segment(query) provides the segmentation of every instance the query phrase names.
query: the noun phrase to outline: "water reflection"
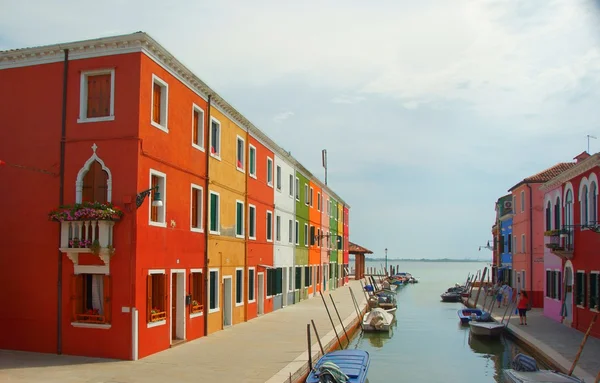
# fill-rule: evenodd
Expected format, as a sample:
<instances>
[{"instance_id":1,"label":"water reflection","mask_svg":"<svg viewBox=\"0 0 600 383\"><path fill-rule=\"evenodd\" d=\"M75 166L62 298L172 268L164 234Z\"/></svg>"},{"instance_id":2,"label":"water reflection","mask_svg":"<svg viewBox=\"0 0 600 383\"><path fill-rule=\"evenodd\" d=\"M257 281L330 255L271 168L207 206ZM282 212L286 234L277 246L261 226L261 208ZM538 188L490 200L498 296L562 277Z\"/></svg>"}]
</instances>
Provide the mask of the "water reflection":
<instances>
[{"instance_id":1,"label":"water reflection","mask_svg":"<svg viewBox=\"0 0 600 383\"><path fill-rule=\"evenodd\" d=\"M393 338L394 332L398 325L398 322L395 317L390 327L389 331L373 332L362 332L359 337L360 337L359 341L354 343L356 344L355 348L358 348L358 345L366 340L368 341L371 347L376 348L382 348L384 345L386 343Z\"/></svg>"}]
</instances>

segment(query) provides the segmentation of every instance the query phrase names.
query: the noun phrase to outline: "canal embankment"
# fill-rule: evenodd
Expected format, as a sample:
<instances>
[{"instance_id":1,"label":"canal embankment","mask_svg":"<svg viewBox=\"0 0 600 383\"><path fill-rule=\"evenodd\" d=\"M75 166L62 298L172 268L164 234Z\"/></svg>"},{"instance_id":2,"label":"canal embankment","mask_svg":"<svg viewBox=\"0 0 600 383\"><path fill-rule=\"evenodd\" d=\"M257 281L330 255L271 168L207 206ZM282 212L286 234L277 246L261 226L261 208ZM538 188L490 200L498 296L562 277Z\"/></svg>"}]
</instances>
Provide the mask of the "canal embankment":
<instances>
[{"instance_id":1,"label":"canal embankment","mask_svg":"<svg viewBox=\"0 0 600 383\"><path fill-rule=\"evenodd\" d=\"M575 360L584 336L582 332L557 322L543 315L543 309L533 309L527 312L527 325L520 325L518 316L513 312L507 327L507 333L519 344L532 351L533 356L542 360L542 362L564 373L568 373ZM588 337L575 368L572 374L588 382L594 382L596 376L600 370L600 339ZM494 302L492 314L495 320L501 321L506 311L505 323L510 314L503 305L499 309ZM482 290L477 302L477 307L482 309L485 301L486 310L490 307L492 296L485 297ZM468 307L474 307L478 289L474 289L468 301Z\"/></svg>"}]
</instances>

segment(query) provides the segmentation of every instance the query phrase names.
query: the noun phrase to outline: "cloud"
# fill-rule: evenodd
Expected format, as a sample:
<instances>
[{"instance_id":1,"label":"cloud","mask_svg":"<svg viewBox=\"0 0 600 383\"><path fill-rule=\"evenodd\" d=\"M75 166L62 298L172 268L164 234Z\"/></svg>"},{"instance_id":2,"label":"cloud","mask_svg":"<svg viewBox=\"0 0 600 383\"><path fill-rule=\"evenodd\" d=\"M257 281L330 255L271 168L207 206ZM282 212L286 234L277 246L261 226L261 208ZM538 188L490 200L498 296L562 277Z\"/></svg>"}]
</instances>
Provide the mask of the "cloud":
<instances>
[{"instance_id":1,"label":"cloud","mask_svg":"<svg viewBox=\"0 0 600 383\"><path fill-rule=\"evenodd\" d=\"M332 103L337 104L354 104L359 103L365 100L366 98L362 96L357 96L339 95L341 96L337 96L332 99L331 100Z\"/></svg>"},{"instance_id":2,"label":"cloud","mask_svg":"<svg viewBox=\"0 0 600 383\"><path fill-rule=\"evenodd\" d=\"M284 111L286 112L282 112L276 115L272 118L274 122L279 123L280 123L288 119L293 116L294 116L294 112L290 111Z\"/></svg>"}]
</instances>

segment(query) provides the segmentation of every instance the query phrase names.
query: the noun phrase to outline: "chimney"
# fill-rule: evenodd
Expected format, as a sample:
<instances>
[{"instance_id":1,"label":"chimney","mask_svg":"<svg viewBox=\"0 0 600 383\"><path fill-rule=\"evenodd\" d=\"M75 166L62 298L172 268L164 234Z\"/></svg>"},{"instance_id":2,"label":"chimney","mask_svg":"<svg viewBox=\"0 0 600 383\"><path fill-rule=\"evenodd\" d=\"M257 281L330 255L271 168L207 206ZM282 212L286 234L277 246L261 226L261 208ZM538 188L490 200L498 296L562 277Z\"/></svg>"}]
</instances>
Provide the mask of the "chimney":
<instances>
[{"instance_id":1,"label":"chimney","mask_svg":"<svg viewBox=\"0 0 600 383\"><path fill-rule=\"evenodd\" d=\"M574 159L576 163L578 163L590 157L590 154L585 151L581 153L580 154L573 158Z\"/></svg>"}]
</instances>

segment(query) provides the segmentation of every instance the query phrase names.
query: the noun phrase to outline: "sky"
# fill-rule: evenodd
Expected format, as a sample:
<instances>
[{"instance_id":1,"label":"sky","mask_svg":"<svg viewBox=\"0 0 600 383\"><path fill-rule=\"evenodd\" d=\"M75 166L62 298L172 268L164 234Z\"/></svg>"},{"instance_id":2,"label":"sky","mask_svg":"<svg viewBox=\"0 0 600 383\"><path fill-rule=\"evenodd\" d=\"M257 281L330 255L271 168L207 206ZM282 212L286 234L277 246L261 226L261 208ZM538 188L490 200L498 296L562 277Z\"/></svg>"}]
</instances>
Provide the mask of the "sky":
<instances>
[{"instance_id":1,"label":"sky","mask_svg":"<svg viewBox=\"0 0 600 383\"><path fill-rule=\"evenodd\" d=\"M590 153L600 152L600 0L462 0L296 1L280 0L228 1L180 0L166 5L165 1L0 0L0 50L66 42L143 31L149 34L316 176L324 178L320 150L328 150L328 186L350 205L350 240L374 251L374 257L382 256L386 247L390 258L491 258L491 251L477 249L491 239L495 201L522 179L587 150L587 134L599 137L590 141Z\"/></svg>"}]
</instances>

